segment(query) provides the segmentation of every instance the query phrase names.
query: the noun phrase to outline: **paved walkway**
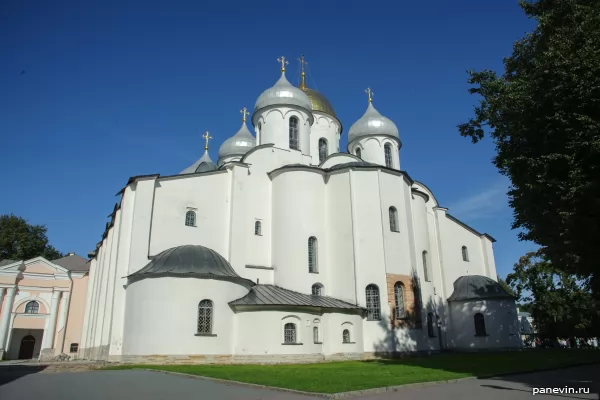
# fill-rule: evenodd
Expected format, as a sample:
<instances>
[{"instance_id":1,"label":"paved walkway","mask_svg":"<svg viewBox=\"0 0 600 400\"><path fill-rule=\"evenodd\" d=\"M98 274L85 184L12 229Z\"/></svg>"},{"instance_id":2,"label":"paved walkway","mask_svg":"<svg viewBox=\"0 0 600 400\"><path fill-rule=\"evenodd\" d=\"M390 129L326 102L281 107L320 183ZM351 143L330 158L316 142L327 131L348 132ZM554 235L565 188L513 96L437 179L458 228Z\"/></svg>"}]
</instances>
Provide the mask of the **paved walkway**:
<instances>
[{"instance_id":1,"label":"paved walkway","mask_svg":"<svg viewBox=\"0 0 600 400\"><path fill-rule=\"evenodd\" d=\"M318 397L233 385L229 385L198 379L147 371L103 371L59 372L55 369L38 366L4 366L0 365L0 400L18 400L39 398L46 400L174 400L195 398L199 399L240 400L310 400ZM399 391L355 398L359 400L381 400L400 399L423 400L473 399L500 400L508 399L515 400L532 398L532 387L581 387L590 389L590 394L568 394L536 395L535 398L558 400L562 397L568 399L599 399L600 387L600 365L594 365L567 369L483 380L466 380L455 383L403 388Z\"/></svg>"}]
</instances>

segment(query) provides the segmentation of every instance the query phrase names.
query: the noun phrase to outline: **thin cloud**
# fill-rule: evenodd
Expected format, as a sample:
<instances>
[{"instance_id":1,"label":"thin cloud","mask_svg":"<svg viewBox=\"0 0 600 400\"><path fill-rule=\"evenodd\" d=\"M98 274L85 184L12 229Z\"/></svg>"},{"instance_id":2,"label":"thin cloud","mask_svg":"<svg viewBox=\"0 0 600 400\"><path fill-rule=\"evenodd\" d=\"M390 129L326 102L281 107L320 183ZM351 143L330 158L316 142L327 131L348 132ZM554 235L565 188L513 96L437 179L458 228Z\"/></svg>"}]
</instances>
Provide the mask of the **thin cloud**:
<instances>
[{"instance_id":1,"label":"thin cloud","mask_svg":"<svg viewBox=\"0 0 600 400\"><path fill-rule=\"evenodd\" d=\"M506 194L508 190L509 186L508 182L503 179L485 188L480 192L461 199L457 201L449 207L449 213L458 216L466 217L471 220L489 218L496 216L508 206L508 198Z\"/></svg>"}]
</instances>

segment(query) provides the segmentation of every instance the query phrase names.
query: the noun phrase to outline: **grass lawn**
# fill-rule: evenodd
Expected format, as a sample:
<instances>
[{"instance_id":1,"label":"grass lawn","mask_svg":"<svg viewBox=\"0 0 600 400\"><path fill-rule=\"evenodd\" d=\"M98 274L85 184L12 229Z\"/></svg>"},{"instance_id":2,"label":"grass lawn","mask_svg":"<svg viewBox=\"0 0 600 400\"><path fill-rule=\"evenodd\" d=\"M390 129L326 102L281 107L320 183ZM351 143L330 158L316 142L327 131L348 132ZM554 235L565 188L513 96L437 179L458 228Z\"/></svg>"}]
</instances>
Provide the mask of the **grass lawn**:
<instances>
[{"instance_id":1,"label":"grass lawn","mask_svg":"<svg viewBox=\"0 0 600 400\"><path fill-rule=\"evenodd\" d=\"M510 372L522 372L560 367L587 362L600 362L600 350L536 349L520 351L496 353L445 354L427 357L398 360L356 361L310 364L278 365L122 365L109 367L105 369L133 369L137 368L152 369L184 373L229 380L311 392L333 393L430 381L446 380L472 376L481 377Z\"/></svg>"}]
</instances>

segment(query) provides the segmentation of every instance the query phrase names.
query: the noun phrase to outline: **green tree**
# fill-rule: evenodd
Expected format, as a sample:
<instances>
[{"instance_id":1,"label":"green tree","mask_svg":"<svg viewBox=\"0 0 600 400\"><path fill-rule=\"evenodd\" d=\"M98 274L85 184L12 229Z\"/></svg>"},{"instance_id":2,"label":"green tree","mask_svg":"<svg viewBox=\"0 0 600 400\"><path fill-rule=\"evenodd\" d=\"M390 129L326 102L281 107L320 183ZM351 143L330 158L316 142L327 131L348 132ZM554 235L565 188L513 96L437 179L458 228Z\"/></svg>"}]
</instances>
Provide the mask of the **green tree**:
<instances>
[{"instance_id":1,"label":"green tree","mask_svg":"<svg viewBox=\"0 0 600 400\"><path fill-rule=\"evenodd\" d=\"M598 334L597 327L597 322L600 315L598 308L585 280L554 266L542 252L532 252L520 258L519 262L514 267L514 271L507 276L507 282L521 300L525 302L531 303L531 313L539 333L549 337L566 336L593 336Z\"/></svg>"},{"instance_id":2,"label":"green tree","mask_svg":"<svg viewBox=\"0 0 600 400\"><path fill-rule=\"evenodd\" d=\"M43 225L30 225L25 219L12 215L0 215L0 259L25 260L40 256L42 256L50 260L62 257L61 253L48 243L47 232L47 228Z\"/></svg>"},{"instance_id":3,"label":"green tree","mask_svg":"<svg viewBox=\"0 0 600 400\"><path fill-rule=\"evenodd\" d=\"M497 280L500 285L505 291L512 295L515 295L516 297L516 294L512 289L507 283L507 282L498 275L497 276Z\"/></svg>"},{"instance_id":4,"label":"green tree","mask_svg":"<svg viewBox=\"0 0 600 400\"><path fill-rule=\"evenodd\" d=\"M520 239L536 242L555 266L569 273L590 276L589 283L600 300L600 282L598 257L595 250L600 242L600 0L537 0L528 2L521 0L520 5L528 17L537 20L537 26L532 32L514 43L512 55L504 59L504 72L501 76L492 70L469 71L470 93L480 96L479 103L474 109L474 118L458 126L461 136L470 137L475 144L489 134L495 142L497 154L493 161L500 172L511 179L512 187L508 193L510 204L514 211L513 229L521 229Z\"/></svg>"}]
</instances>

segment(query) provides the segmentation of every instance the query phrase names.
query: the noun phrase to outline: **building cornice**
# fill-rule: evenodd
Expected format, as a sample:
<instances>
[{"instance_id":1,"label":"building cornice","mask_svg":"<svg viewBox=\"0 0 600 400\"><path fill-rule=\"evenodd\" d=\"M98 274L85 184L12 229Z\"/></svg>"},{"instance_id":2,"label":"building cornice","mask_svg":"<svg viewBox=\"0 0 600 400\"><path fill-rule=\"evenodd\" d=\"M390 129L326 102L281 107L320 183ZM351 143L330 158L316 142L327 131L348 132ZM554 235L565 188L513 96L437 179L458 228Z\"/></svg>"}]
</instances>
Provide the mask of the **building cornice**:
<instances>
[{"instance_id":1,"label":"building cornice","mask_svg":"<svg viewBox=\"0 0 600 400\"><path fill-rule=\"evenodd\" d=\"M476 230L453 216L447 213L446 212L446 217L471 232L481 237L484 237L491 241L492 243L497 241L493 237L486 233L481 233Z\"/></svg>"}]
</instances>

